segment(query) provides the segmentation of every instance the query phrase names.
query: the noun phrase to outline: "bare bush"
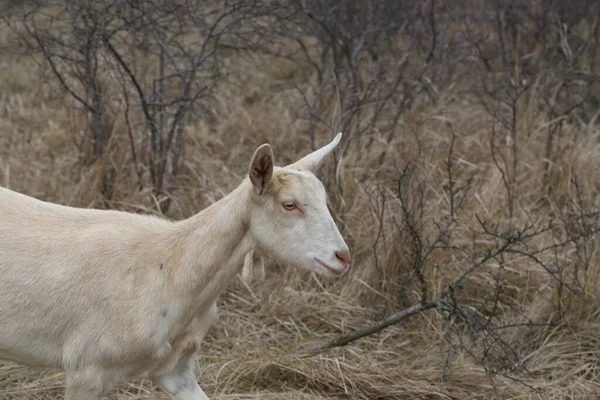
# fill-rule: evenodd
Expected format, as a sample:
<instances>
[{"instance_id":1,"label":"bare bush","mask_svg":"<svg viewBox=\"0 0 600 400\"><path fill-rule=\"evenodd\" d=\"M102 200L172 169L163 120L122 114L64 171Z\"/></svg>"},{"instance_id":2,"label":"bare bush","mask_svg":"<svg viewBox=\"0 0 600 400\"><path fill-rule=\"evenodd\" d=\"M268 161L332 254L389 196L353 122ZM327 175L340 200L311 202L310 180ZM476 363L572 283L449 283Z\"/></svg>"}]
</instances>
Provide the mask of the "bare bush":
<instances>
[{"instance_id":1,"label":"bare bush","mask_svg":"<svg viewBox=\"0 0 600 400\"><path fill-rule=\"evenodd\" d=\"M163 213L169 208L171 195L182 158L184 126L190 121L189 112L196 106L195 119L209 112L203 107L204 101L212 96L217 85L225 73L220 66L221 49L250 48L262 39L257 31L258 20L273 11L255 3L235 2L177 2L161 1L141 3L127 0L112 2L91 0L87 1L56 3L52 9L45 2L25 4L14 17L8 19L20 50L40 54L61 88L74 98L85 111L91 115L90 132L94 145L93 153L84 152L83 157L88 160L101 157L109 142L111 131L106 123L108 103L117 98L125 109L124 113L132 156L133 166L142 188L148 179Z\"/></svg>"}]
</instances>

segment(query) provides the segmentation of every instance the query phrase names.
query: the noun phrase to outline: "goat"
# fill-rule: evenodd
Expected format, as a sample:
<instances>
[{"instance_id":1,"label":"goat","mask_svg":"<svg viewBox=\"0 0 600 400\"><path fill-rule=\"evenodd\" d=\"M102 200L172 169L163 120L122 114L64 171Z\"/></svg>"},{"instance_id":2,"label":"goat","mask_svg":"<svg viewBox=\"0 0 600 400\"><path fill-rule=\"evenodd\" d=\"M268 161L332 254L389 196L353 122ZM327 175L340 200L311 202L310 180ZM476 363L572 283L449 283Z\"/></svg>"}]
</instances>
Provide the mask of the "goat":
<instances>
[{"instance_id":1,"label":"goat","mask_svg":"<svg viewBox=\"0 0 600 400\"><path fill-rule=\"evenodd\" d=\"M325 189L313 172L342 139L339 133L331 143L286 167L274 167L271 147L266 143L256 150L250 163L248 177L231 193L192 217L175 222L152 216L115 211L72 208L41 201L0 187L0 359L32 365L64 369L66 376L65 400L97 400L120 382L129 379L150 379L172 400L199 400L208 398L197 382L195 371L195 355L206 332L217 317L216 298L243 267L262 274L262 257L269 257L283 264L312 270L326 276L340 276L348 270L350 261L349 250L327 208Z\"/></svg>"}]
</instances>

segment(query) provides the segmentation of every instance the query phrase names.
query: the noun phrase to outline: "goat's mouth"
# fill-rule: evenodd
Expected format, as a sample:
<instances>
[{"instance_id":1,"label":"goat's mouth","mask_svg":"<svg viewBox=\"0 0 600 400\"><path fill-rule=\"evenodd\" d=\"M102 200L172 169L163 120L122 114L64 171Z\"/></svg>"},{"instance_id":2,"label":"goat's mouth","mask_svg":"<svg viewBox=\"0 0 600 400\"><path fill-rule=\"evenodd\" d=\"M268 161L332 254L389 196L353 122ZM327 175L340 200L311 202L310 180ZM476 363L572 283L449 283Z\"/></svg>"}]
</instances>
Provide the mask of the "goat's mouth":
<instances>
[{"instance_id":1,"label":"goat's mouth","mask_svg":"<svg viewBox=\"0 0 600 400\"><path fill-rule=\"evenodd\" d=\"M317 258L315 258L315 260L317 264L325 269L325 271L332 275L336 276L340 276L347 270L345 269L336 269L329 266L325 263Z\"/></svg>"}]
</instances>

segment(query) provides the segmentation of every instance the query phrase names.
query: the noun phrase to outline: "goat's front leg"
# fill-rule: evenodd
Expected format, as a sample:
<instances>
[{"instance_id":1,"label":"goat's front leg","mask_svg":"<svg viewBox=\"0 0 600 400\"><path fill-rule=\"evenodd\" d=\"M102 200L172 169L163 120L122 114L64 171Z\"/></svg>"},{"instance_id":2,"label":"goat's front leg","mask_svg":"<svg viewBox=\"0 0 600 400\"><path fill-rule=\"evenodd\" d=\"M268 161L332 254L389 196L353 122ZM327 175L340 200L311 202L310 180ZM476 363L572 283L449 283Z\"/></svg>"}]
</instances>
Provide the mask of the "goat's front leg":
<instances>
[{"instance_id":1,"label":"goat's front leg","mask_svg":"<svg viewBox=\"0 0 600 400\"><path fill-rule=\"evenodd\" d=\"M179 361L173 370L166 374L153 378L154 383L173 400L209 400L205 393L200 387L196 379L195 370L195 353L190 353L183 356Z\"/></svg>"},{"instance_id":2,"label":"goat's front leg","mask_svg":"<svg viewBox=\"0 0 600 400\"><path fill-rule=\"evenodd\" d=\"M66 370L66 381L65 400L100 400L103 394L112 389L116 382L116 374L110 372L100 368L88 366L72 370Z\"/></svg>"},{"instance_id":3,"label":"goat's front leg","mask_svg":"<svg viewBox=\"0 0 600 400\"><path fill-rule=\"evenodd\" d=\"M180 346L182 352L177 354L178 360L172 369L159 375L152 377L153 382L173 400L209 400L197 382L195 373L196 353L201 342L210 327L217 318L217 307L214 302L206 312L200 315L193 320L189 328L188 337L189 341L185 339L177 345Z\"/></svg>"}]
</instances>

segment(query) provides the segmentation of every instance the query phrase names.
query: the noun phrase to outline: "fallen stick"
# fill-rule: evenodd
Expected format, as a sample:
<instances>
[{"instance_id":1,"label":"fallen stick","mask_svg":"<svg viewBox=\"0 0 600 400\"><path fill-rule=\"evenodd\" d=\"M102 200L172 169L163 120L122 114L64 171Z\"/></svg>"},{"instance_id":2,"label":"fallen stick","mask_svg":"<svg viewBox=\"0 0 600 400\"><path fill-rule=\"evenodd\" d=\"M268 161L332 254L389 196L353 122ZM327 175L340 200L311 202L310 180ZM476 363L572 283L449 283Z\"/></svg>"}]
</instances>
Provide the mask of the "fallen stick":
<instances>
[{"instance_id":1,"label":"fallen stick","mask_svg":"<svg viewBox=\"0 0 600 400\"><path fill-rule=\"evenodd\" d=\"M356 330L350 333L323 343L319 343L303 347L296 351L296 353L301 355L314 353L337 347L344 346L354 341L369 335L376 333L413 315L429 309L437 307L438 303L436 302L425 302L423 303L416 304L397 313L391 315L374 325L362 329Z\"/></svg>"}]
</instances>

